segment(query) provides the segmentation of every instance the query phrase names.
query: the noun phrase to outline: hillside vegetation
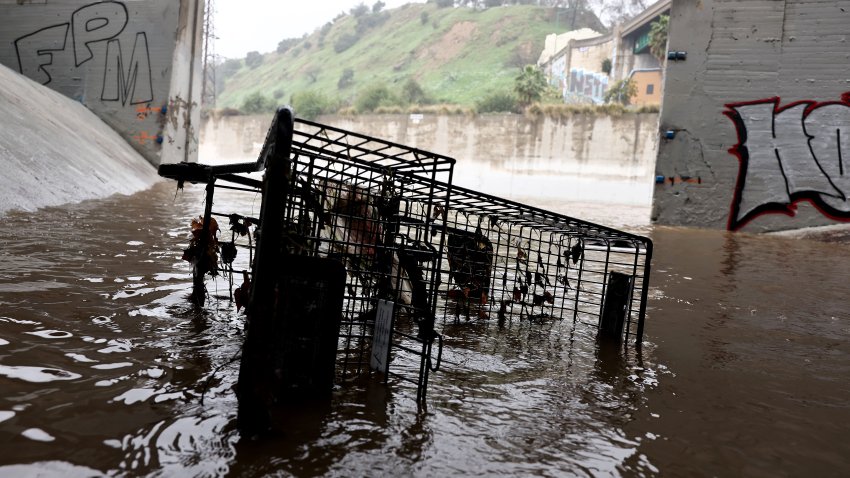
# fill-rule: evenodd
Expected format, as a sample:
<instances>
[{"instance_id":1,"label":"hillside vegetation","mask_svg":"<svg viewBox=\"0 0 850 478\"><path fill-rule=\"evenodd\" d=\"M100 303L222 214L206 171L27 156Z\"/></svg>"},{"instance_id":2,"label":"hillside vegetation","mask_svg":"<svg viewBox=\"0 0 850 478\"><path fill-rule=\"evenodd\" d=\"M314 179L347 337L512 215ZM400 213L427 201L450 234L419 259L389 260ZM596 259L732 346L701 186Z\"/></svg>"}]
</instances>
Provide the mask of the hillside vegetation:
<instances>
[{"instance_id":1,"label":"hillside vegetation","mask_svg":"<svg viewBox=\"0 0 850 478\"><path fill-rule=\"evenodd\" d=\"M546 34L565 31L566 18L574 18L568 11L529 5L506 6L486 9L459 8L440 8L434 3L412 4L385 11L380 1L371 8L362 4L303 38L282 40L277 52L261 55L252 53L242 60L228 60L218 67L219 89L217 108L238 110L248 113L270 110L280 104L293 103L299 116L308 116L336 110L371 111L381 107L408 107L412 105L446 104L472 108L487 103L498 103L513 95L515 80L525 65L534 64L543 48ZM583 11L575 15L574 28L588 27L600 30L604 28L591 12Z\"/></svg>"}]
</instances>

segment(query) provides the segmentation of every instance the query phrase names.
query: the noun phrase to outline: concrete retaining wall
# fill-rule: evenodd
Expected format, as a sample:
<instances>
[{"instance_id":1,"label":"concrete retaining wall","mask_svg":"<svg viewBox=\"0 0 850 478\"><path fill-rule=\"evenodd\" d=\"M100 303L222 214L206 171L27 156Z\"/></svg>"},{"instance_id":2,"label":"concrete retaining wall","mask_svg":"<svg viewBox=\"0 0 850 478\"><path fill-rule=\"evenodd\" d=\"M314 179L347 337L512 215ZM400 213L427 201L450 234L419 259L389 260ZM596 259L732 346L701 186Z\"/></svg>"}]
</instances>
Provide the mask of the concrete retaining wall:
<instances>
[{"instance_id":1,"label":"concrete retaining wall","mask_svg":"<svg viewBox=\"0 0 850 478\"><path fill-rule=\"evenodd\" d=\"M650 205L657 136L657 114L628 114L618 117L603 115L576 115L566 119L534 118L513 114L486 114L473 117L458 115L390 115L326 116L319 118L319 122L457 158L454 183L504 197L539 197L570 200L642 205ZM201 134L200 161L244 161L256 158L270 122L272 115L213 118L204 122Z\"/></svg>"},{"instance_id":2,"label":"concrete retaining wall","mask_svg":"<svg viewBox=\"0 0 850 478\"><path fill-rule=\"evenodd\" d=\"M687 52L687 60L668 62L660 129L671 131L676 137L660 141L656 173L666 181L656 186L653 217L658 223L756 231L768 231L829 224L850 220L850 79L850 53L848 49L847 26L850 21L850 1L774 0L673 0L668 50Z\"/></svg>"},{"instance_id":3,"label":"concrete retaining wall","mask_svg":"<svg viewBox=\"0 0 850 478\"><path fill-rule=\"evenodd\" d=\"M155 169L119 135L84 106L30 80L0 65L0 135L0 216L12 209L31 211L38 208L103 197L116 193L129 194L150 187L158 178Z\"/></svg>"},{"instance_id":4,"label":"concrete retaining wall","mask_svg":"<svg viewBox=\"0 0 850 478\"><path fill-rule=\"evenodd\" d=\"M201 38L203 11L203 0L132 0L101 2L79 0L24 2L17 0L0 0L0 63L85 105L119 133L151 163L193 161L197 151L197 133L195 125L199 124Z\"/></svg>"}]
</instances>

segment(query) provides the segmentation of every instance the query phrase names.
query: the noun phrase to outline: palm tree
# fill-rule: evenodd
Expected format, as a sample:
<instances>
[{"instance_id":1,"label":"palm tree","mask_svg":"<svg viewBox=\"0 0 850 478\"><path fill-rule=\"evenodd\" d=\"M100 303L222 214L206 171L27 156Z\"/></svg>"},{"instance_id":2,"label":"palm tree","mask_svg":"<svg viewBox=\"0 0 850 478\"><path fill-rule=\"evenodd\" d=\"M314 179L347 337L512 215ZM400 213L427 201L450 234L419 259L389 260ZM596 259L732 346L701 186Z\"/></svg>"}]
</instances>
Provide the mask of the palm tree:
<instances>
[{"instance_id":1,"label":"palm tree","mask_svg":"<svg viewBox=\"0 0 850 478\"><path fill-rule=\"evenodd\" d=\"M536 101L540 100L547 87L547 83L543 73L540 69L533 65L526 65L515 79L514 91L516 92L519 103L523 106L527 106Z\"/></svg>"},{"instance_id":2,"label":"palm tree","mask_svg":"<svg viewBox=\"0 0 850 478\"><path fill-rule=\"evenodd\" d=\"M654 56L663 64L666 55L669 26L669 15L661 15L657 21L651 23L650 35L650 53Z\"/></svg>"}]
</instances>

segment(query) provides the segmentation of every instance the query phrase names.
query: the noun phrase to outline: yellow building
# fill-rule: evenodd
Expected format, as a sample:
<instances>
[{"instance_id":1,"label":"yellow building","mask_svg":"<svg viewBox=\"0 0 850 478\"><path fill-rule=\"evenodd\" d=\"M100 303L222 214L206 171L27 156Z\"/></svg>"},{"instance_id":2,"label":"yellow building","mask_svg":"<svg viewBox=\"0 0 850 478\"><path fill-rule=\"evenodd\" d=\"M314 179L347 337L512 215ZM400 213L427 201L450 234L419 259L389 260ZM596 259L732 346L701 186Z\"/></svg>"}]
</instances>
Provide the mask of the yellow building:
<instances>
[{"instance_id":1,"label":"yellow building","mask_svg":"<svg viewBox=\"0 0 850 478\"><path fill-rule=\"evenodd\" d=\"M662 84L663 80L662 70L658 68L656 69L634 70L630 76L635 83L637 88L637 95L630 100L632 105L638 106L661 105Z\"/></svg>"}]
</instances>

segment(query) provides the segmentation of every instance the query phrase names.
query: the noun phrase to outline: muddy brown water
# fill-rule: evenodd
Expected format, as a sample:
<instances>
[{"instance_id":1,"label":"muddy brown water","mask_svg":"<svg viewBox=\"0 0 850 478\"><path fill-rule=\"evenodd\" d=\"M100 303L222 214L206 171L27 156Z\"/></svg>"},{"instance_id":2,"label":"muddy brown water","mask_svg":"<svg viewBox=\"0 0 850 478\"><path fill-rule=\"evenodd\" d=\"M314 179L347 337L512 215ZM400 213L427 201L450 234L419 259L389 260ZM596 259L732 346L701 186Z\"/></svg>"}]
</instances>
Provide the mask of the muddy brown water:
<instances>
[{"instance_id":1,"label":"muddy brown water","mask_svg":"<svg viewBox=\"0 0 850 478\"><path fill-rule=\"evenodd\" d=\"M162 183L143 193L0 218L0 476L504 476L847 476L850 472L850 318L847 305L850 252L846 243L645 226L630 209L603 207L586 209L591 219L637 230L654 238L655 250L644 348L612 354L596 349L592 331L566 322L512 322L502 329L489 322L443 323L446 345L444 369L432 376L426 407L416 407L414 390L406 384L361 384L337 388L330 403L296 411L285 435L257 442L239 439L235 429L237 358L243 337L243 318L226 299L226 282L209 283L212 300L201 314L188 306L189 266L179 258L188 240L188 220L203 210L202 189L192 186L176 196L172 183ZM573 214L582 218L582 205L564 205Z\"/></svg>"}]
</instances>

